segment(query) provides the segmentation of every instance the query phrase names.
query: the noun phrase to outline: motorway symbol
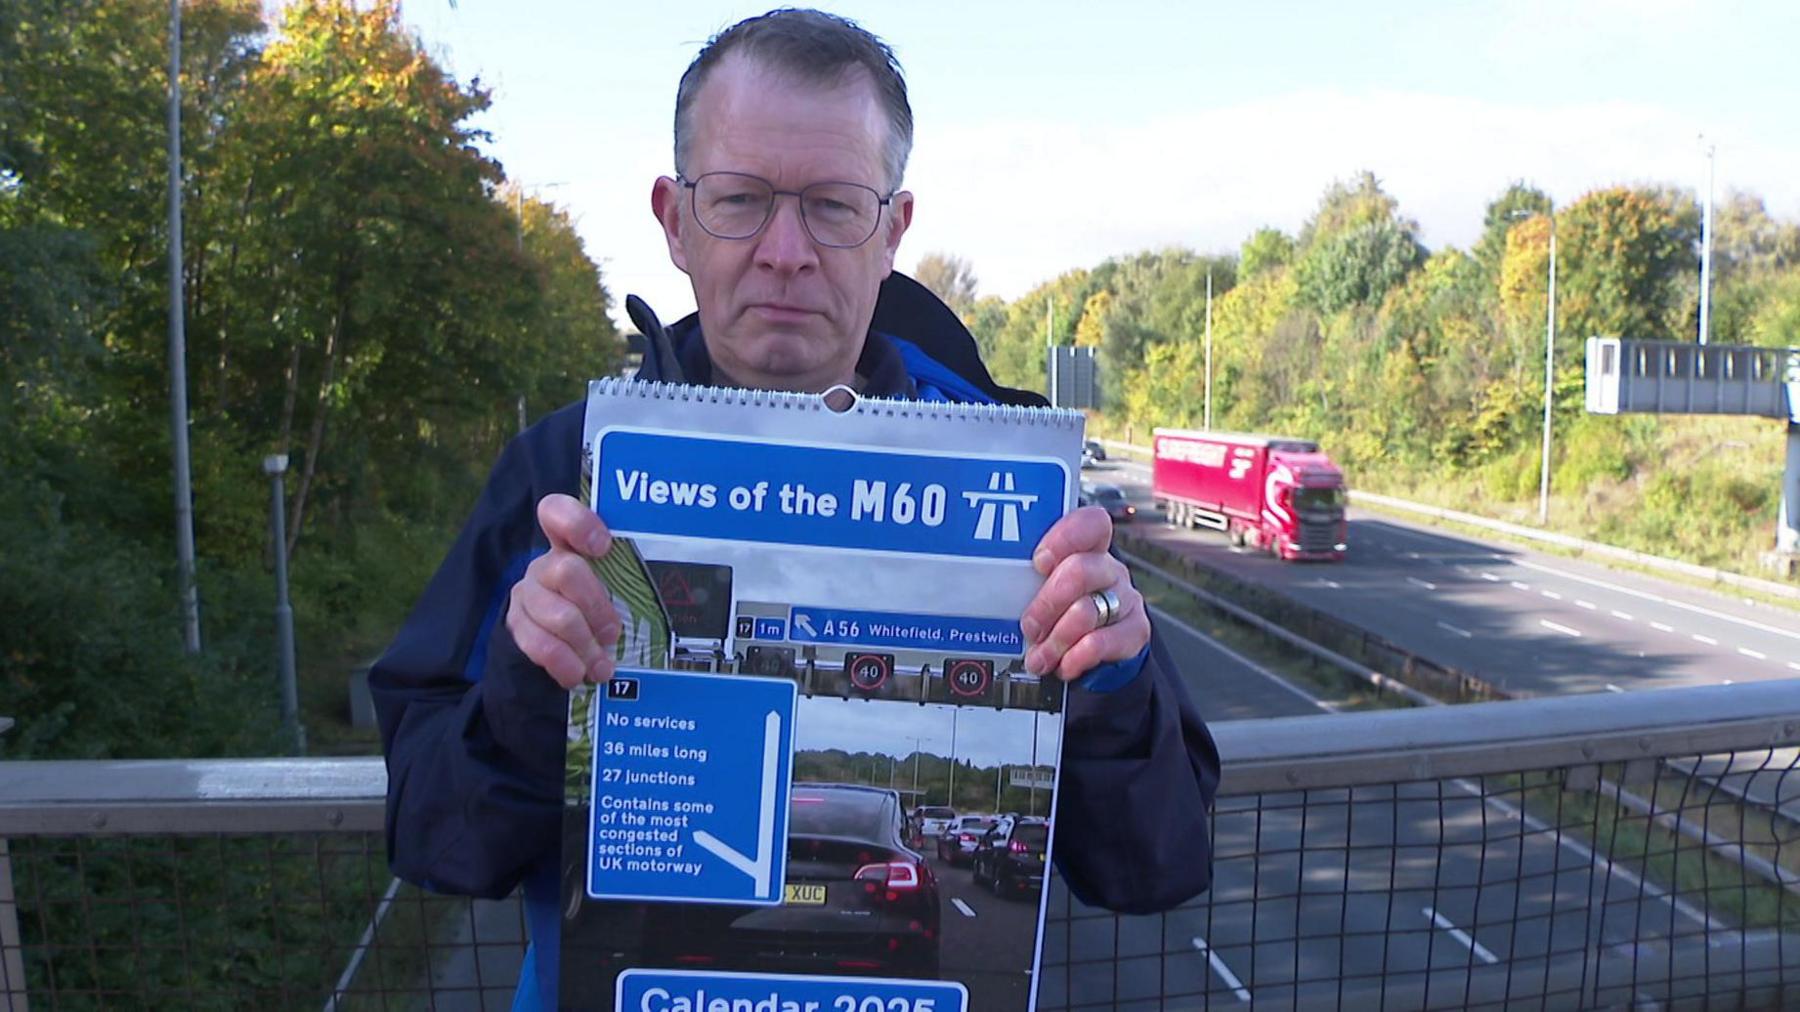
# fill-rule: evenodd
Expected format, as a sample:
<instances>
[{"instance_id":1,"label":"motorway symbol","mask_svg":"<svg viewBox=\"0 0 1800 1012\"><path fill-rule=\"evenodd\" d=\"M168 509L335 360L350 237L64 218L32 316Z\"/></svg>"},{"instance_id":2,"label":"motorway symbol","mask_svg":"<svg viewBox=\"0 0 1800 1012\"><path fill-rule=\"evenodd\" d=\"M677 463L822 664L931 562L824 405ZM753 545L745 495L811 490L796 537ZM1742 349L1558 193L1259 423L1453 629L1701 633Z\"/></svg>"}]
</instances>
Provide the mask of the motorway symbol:
<instances>
[{"instance_id":1,"label":"motorway symbol","mask_svg":"<svg viewBox=\"0 0 1800 1012\"><path fill-rule=\"evenodd\" d=\"M1020 513L1028 511L1038 499L1038 495L1015 492L1016 478L1013 472L997 472L990 474L987 491L966 491L962 494L970 506L979 506L977 525L972 537L979 541L992 541L995 536L994 528L997 514L1001 524L1000 539L1007 542L1020 541Z\"/></svg>"},{"instance_id":2,"label":"motorway symbol","mask_svg":"<svg viewBox=\"0 0 1800 1012\"><path fill-rule=\"evenodd\" d=\"M692 836L698 845L718 856L752 879L754 897L767 900L771 894L771 874L776 848L772 839L777 806L786 807L777 783L783 724L780 713L771 710L765 717L761 795L757 815L758 819L754 855L745 855L705 830L695 830ZM780 847L785 851L785 840Z\"/></svg>"},{"instance_id":3,"label":"motorway symbol","mask_svg":"<svg viewBox=\"0 0 1800 1012\"><path fill-rule=\"evenodd\" d=\"M895 657L891 654L861 653L852 653L845 656L844 665L852 685L859 690L866 692L873 692L879 689L893 673Z\"/></svg>"}]
</instances>

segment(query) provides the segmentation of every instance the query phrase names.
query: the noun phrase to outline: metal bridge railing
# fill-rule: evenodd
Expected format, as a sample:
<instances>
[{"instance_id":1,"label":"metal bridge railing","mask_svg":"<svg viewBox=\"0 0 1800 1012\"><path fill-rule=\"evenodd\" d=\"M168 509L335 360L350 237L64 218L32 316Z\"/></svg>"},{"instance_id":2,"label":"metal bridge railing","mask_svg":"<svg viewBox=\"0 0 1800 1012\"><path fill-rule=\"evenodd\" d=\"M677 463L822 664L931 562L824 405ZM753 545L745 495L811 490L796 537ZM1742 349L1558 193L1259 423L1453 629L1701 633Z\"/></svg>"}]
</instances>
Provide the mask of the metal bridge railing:
<instances>
[{"instance_id":1,"label":"metal bridge railing","mask_svg":"<svg viewBox=\"0 0 1800 1012\"><path fill-rule=\"evenodd\" d=\"M1227 765L1215 825L1214 886L1206 896L1160 916L1124 917L1086 908L1052 887L1039 1008L1599 1008L1641 1005L1776 1008L1800 1006L1800 774L1800 682L1770 683L1225 723L1213 728ZM0 992L7 1008L507 1008L525 937L517 906L434 897L394 883L384 868L380 830L384 778L379 760L0 763Z\"/></svg>"}]
</instances>

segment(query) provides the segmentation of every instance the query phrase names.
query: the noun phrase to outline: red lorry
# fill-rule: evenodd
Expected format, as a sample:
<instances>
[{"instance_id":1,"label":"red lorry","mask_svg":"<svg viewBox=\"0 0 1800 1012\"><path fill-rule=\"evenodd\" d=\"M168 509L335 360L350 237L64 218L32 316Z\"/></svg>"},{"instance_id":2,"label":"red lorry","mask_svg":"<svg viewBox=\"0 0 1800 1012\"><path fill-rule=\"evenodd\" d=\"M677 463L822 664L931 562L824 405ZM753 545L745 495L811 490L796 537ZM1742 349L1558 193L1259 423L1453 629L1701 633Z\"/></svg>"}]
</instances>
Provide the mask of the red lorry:
<instances>
[{"instance_id":1,"label":"red lorry","mask_svg":"<svg viewBox=\"0 0 1800 1012\"><path fill-rule=\"evenodd\" d=\"M1154 432L1153 497L1170 523L1184 527L1201 525L1226 532L1233 544L1262 548L1285 560L1342 561L1346 551L1345 488L1342 472L1313 441L1278 437L1158 428Z\"/></svg>"}]
</instances>

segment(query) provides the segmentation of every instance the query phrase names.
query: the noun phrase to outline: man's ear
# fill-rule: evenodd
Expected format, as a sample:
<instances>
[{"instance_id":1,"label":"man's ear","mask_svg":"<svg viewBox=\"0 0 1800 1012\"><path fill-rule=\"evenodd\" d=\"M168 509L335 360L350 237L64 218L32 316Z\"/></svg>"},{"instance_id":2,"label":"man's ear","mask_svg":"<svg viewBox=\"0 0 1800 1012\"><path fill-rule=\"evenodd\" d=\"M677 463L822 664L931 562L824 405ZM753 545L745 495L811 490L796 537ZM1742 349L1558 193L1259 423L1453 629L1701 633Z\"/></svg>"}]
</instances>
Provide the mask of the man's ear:
<instances>
[{"instance_id":1,"label":"man's ear","mask_svg":"<svg viewBox=\"0 0 1800 1012\"><path fill-rule=\"evenodd\" d=\"M883 237L885 260L885 273L892 273L899 244L904 234L910 226L914 207L914 196L908 191L901 190L895 193L890 202L887 231Z\"/></svg>"},{"instance_id":2,"label":"man's ear","mask_svg":"<svg viewBox=\"0 0 1800 1012\"><path fill-rule=\"evenodd\" d=\"M663 175L654 182L651 197L652 212L663 228L672 263L685 273L689 271L682 238L684 223L681 211L685 189L674 179Z\"/></svg>"}]
</instances>

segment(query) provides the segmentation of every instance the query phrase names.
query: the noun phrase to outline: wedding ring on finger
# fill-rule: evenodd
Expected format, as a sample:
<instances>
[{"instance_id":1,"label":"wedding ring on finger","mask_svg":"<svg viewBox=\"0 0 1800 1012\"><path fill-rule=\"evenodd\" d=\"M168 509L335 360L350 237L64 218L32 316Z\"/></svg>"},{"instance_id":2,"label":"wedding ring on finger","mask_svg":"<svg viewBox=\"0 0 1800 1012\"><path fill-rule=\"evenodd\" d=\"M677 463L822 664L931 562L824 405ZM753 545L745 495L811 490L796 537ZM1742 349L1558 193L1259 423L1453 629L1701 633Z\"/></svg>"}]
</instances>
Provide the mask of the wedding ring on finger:
<instances>
[{"instance_id":1,"label":"wedding ring on finger","mask_svg":"<svg viewBox=\"0 0 1800 1012\"><path fill-rule=\"evenodd\" d=\"M1089 596L1097 611L1097 627L1104 627L1112 625L1122 617L1122 605L1118 594L1112 589L1093 592Z\"/></svg>"}]
</instances>

